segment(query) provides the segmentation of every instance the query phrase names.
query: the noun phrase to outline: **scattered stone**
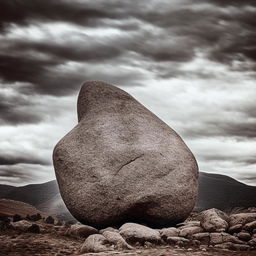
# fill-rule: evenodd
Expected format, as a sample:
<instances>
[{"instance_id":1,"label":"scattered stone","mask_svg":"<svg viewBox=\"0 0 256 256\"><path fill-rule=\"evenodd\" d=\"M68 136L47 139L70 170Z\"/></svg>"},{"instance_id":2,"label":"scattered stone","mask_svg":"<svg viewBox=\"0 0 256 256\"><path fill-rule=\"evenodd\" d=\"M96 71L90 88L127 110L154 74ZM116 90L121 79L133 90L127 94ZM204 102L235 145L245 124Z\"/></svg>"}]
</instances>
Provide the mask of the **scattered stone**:
<instances>
[{"instance_id":1,"label":"scattered stone","mask_svg":"<svg viewBox=\"0 0 256 256\"><path fill-rule=\"evenodd\" d=\"M222 233L210 233L210 244L215 245L215 244L219 244L229 242L240 244L241 244L245 243L237 238L236 237L224 232L220 232Z\"/></svg>"},{"instance_id":2,"label":"scattered stone","mask_svg":"<svg viewBox=\"0 0 256 256\"><path fill-rule=\"evenodd\" d=\"M230 215L230 226L235 226L233 225L241 224L243 225L247 223L252 222L256 220L256 213L237 213L239 214L234 214Z\"/></svg>"},{"instance_id":3,"label":"scattered stone","mask_svg":"<svg viewBox=\"0 0 256 256\"><path fill-rule=\"evenodd\" d=\"M232 233L240 232L242 230L243 226L242 224L236 224L236 225L229 227L228 231L230 232L228 233L234 234Z\"/></svg>"},{"instance_id":4,"label":"scattered stone","mask_svg":"<svg viewBox=\"0 0 256 256\"><path fill-rule=\"evenodd\" d=\"M237 244L233 243L232 242L231 247L230 249L240 251L246 251L250 250L250 246L245 244Z\"/></svg>"},{"instance_id":5,"label":"scattered stone","mask_svg":"<svg viewBox=\"0 0 256 256\"><path fill-rule=\"evenodd\" d=\"M7 230L10 226L10 219L6 216L0 216L0 231L2 231Z\"/></svg>"},{"instance_id":6,"label":"scattered stone","mask_svg":"<svg viewBox=\"0 0 256 256\"><path fill-rule=\"evenodd\" d=\"M45 223L50 224L54 224L54 218L52 216L49 216L45 219Z\"/></svg>"},{"instance_id":7,"label":"scattered stone","mask_svg":"<svg viewBox=\"0 0 256 256\"><path fill-rule=\"evenodd\" d=\"M243 231L241 232L239 232L236 236L241 240L245 241L249 241L251 238L251 236L249 232Z\"/></svg>"},{"instance_id":8,"label":"scattered stone","mask_svg":"<svg viewBox=\"0 0 256 256\"><path fill-rule=\"evenodd\" d=\"M60 220L56 220L54 224L56 226L62 226L63 224L64 223Z\"/></svg>"},{"instance_id":9,"label":"scattered stone","mask_svg":"<svg viewBox=\"0 0 256 256\"><path fill-rule=\"evenodd\" d=\"M182 237L168 237L167 239L167 243L172 245L185 246L189 244L190 242L191 241L187 239Z\"/></svg>"},{"instance_id":10,"label":"scattered stone","mask_svg":"<svg viewBox=\"0 0 256 256\"><path fill-rule=\"evenodd\" d=\"M178 134L126 92L114 86L101 82L87 82L82 87L78 99L78 118L79 122L56 146L53 153L53 160L57 179L62 197L67 207L74 217L82 223L99 228L123 224L132 218L134 222L142 222L152 227L168 227L185 220L191 212L196 202L198 186L198 167L194 156Z\"/></svg>"},{"instance_id":11,"label":"scattered stone","mask_svg":"<svg viewBox=\"0 0 256 256\"><path fill-rule=\"evenodd\" d=\"M181 227L179 226L194 227L200 227L201 225L200 221L187 221L180 223L175 226Z\"/></svg>"},{"instance_id":12,"label":"scattered stone","mask_svg":"<svg viewBox=\"0 0 256 256\"><path fill-rule=\"evenodd\" d=\"M217 209L213 208L213 209L206 210L202 212L201 211L200 217L201 215L201 225L206 231L211 232L222 232L227 230L228 226L228 216L223 212Z\"/></svg>"},{"instance_id":13,"label":"scattered stone","mask_svg":"<svg viewBox=\"0 0 256 256\"><path fill-rule=\"evenodd\" d=\"M214 247L215 248L221 249L226 250L224 249L229 250L232 246L232 242L224 242L226 243L215 244Z\"/></svg>"},{"instance_id":14,"label":"scattered stone","mask_svg":"<svg viewBox=\"0 0 256 256\"><path fill-rule=\"evenodd\" d=\"M37 214L29 216L29 220L33 221L37 221L42 219L42 217L40 213L37 213Z\"/></svg>"},{"instance_id":15,"label":"scattered stone","mask_svg":"<svg viewBox=\"0 0 256 256\"><path fill-rule=\"evenodd\" d=\"M31 220L31 218L29 214L27 214L25 218L27 220Z\"/></svg>"},{"instance_id":16,"label":"scattered stone","mask_svg":"<svg viewBox=\"0 0 256 256\"><path fill-rule=\"evenodd\" d=\"M97 234L98 232L98 230L90 226L77 223L77 224L70 225L72 226L67 230L66 234L74 237L78 237L87 238L89 236L93 234Z\"/></svg>"},{"instance_id":17,"label":"scattered stone","mask_svg":"<svg viewBox=\"0 0 256 256\"><path fill-rule=\"evenodd\" d=\"M162 239L166 241L167 238L170 237L175 237L179 236L179 234L180 230L174 227L169 227L171 228L166 228L159 230L159 234L160 233Z\"/></svg>"},{"instance_id":18,"label":"scattered stone","mask_svg":"<svg viewBox=\"0 0 256 256\"><path fill-rule=\"evenodd\" d=\"M147 241L144 243L144 247L147 248L153 248L154 246L155 245Z\"/></svg>"},{"instance_id":19,"label":"scattered stone","mask_svg":"<svg viewBox=\"0 0 256 256\"><path fill-rule=\"evenodd\" d=\"M255 229L256 227L256 220L245 224L244 227L245 230L251 231Z\"/></svg>"},{"instance_id":20,"label":"scattered stone","mask_svg":"<svg viewBox=\"0 0 256 256\"><path fill-rule=\"evenodd\" d=\"M40 229L39 225L36 224L32 224L26 231L32 233L40 233Z\"/></svg>"},{"instance_id":21,"label":"scattered stone","mask_svg":"<svg viewBox=\"0 0 256 256\"><path fill-rule=\"evenodd\" d=\"M13 222L12 221L11 225L14 229L26 232L27 230L31 225L32 224L28 221L24 220L19 220L21 221Z\"/></svg>"},{"instance_id":22,"label":"scattered stone","mask_svg":"<svg viewBox=\"0 0 256 256\"><path fill-rule=\"evenodd\" d=\"M109 242L115 246L115 249L120 250L128 249L130 250L134 248L128 244L120 234L114 231L104 231L102 234Z\"/></svg>"},{"instance_id":23,"label":"scattered stone","mask_svg":"<svg viewBox=\"0 0 256 256\"><path fill-rule=\"evenodd\" d=\"M155 244L159 244L161 241L161 237L159 231L158 231L142 225L134 223L127 223L123 225L119 228L122 238L123 236L128 243L134 243L138 242L142 244L143 244L147 241Z\"/></svg>"},{"instance_id":24,"label":"scattered stone","mask_svg":"<svg viewBox=\"0 0 256 256\"><path fill-rule=\"evenodd\" d=\"M94 252L96 253L101 252L113 250L110 246L107 239L102 235L100 234L94 234L92 235L91 235L86 239L81 248L81 253Z\"/></svg>"},{"instance_id":25,"label":"scattered stone","mask_svg":"<svg viewBox=\"0 0 256 256\"><path fill-rule=\"evenodd\" d=\"M102 229L98 232L101 234L106 231L116 232L119 233L119 230L112 227L107 227L109 228Z\"/></svg>"},{"instance_id":26,"label":"scattered stone","mask_svg":"<svg viewBox=\"0 0 256 256\"><path fill-rule=\"evenodd\" d=\"M196 227L190 226L192 227L185 227L180 230L179 235L179 236L188 238L192 237L193 234L200 233L204 231L202 227Z\"/></svg>"},{"instance_id":27,"label":"scattered stone","mask_svg":"<svg viewBox=\"0 0 256 256\"><path fill-rule=\"evenodd\" d=\"M210 233L208 232L205 232L201 233L193 234L192 238L193 240L197 240L201 242L199 243L206 244L208 245L210 241Z\"/></svg>"},{"instance_id":28,"label":"scattered stone","mask_svg":"<svg viewBox=\"0 0 256 256\"><path fill-rule=\"evenodd\" d=\"M13 216L13 222L21 221L22 219L22 217L20 215L16 214L14 215Z\"/></svg>"},{"instance_id":29,"label":"scattered stone","mask_svg":"<svg viewBox=\"0 0 256 256\"><path fill-rule=\"evenodd\" d=\"M248 242L249 245L253 247L256 247L256 238L254 238L249 241Z\"/></svg>"}]
</instances>

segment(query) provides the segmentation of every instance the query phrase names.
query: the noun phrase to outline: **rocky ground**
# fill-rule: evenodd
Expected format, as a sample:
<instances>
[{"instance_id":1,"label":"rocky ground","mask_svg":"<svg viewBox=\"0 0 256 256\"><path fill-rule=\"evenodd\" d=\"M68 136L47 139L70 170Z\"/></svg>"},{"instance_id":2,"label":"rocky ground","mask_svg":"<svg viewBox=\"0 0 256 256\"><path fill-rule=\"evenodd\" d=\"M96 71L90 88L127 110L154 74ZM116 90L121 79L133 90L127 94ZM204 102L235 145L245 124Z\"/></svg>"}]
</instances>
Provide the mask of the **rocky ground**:
<instances>
[{"instance_id":1,"label":"rocky ground","mask_svg":"<svg viewBox=\"0 0 256 256\"><path fill-rule=\"evenodd\" d=\"M50 217L44 218L39 214L28 216L24 219L17 215L10 218L5 216L0 217L0 256L5 256L56 255L139 255L164 256L217 255L256 256L256 209L247 209L247 211L228 215L216 209L211 209L197 214L193 214L185 222L173 227L158 230L134 223L126 223L118 229L112 228L100 230L84 225L78 223L74 224L62 222Z\"/></svg>"}]
</instances>

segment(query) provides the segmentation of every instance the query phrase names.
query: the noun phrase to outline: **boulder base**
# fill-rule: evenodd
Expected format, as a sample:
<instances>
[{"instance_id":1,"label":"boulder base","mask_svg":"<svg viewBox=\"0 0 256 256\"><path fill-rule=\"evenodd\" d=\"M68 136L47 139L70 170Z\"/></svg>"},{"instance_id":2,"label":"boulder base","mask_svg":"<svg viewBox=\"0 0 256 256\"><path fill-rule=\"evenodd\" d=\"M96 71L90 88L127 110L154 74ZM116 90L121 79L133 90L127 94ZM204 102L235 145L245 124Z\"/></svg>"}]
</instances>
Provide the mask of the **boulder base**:
<instances>
[{"instance_id":1,"label":"boulder base","mask_svg":"<svg viewBox=\"0 0 256 256\"><path fill-rule=\"evenodd\" d=\"M78 125L65 136L56 146L53 153L55 171L61 194L68 209L80 222L99 228L116 225L117 226L127 222L145 223L153 227L163 227L173 225L186 219L194 207L197 195L198 177L198 168L194 156L177 133L127 93L117 87L101 82L87 82L82 86L78 100Z\"/></svg>"}]
</instances>

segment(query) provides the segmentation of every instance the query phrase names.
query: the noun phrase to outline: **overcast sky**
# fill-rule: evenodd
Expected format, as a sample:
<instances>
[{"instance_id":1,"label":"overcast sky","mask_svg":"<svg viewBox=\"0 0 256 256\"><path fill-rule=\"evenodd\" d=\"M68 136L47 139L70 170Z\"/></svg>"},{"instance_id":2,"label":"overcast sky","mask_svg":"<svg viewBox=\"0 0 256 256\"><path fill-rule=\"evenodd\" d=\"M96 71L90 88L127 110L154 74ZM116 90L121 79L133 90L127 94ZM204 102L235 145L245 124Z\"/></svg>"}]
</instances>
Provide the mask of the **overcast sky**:
<instances>
[{"instance_id":1,"label":"overcast sky","mask_svg":"<svg viewBox=\"0 0 256 256\"><path fill-rule=\"evenodd\" d=\"M115 84L132 95L179 133L196 157L201 171L225 174L251 185L256 185L256 29L256 0L75 0L65 1L37 0L0 0L0 183L15 185L44 182L55 178L52 162L52 148L77 123L76 110L76 103L78 92L83 81L100 80Z\"/></svg>"}]
</instances>

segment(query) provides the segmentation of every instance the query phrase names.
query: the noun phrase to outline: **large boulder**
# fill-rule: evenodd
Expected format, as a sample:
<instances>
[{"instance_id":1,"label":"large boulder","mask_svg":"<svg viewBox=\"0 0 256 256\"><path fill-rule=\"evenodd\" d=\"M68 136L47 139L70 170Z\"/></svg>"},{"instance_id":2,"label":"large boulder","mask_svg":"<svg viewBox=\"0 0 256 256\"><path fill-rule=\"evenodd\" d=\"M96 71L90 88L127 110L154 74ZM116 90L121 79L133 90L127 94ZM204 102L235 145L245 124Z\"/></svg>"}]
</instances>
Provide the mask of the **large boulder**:
<instances>
[{"instance_id":1,"label":"large boulder","mask_svg":"<svg viewBox=\"0 0 256 256\"><path fill-rule=\"evenodd\" d=\"M194 207L197 195L198 180L198 166L192 153L177 133L161 120L126 92L114 86L101 82L87 82L82 87L78 99L78 123L56 146L53 153L53 158L56 175L61 194L67 207L76 219L85 224L101 228L123 224L130 221L144 223L153 227L161 227L170 226L186 219Z\"/></svg>"}]
</instances>

